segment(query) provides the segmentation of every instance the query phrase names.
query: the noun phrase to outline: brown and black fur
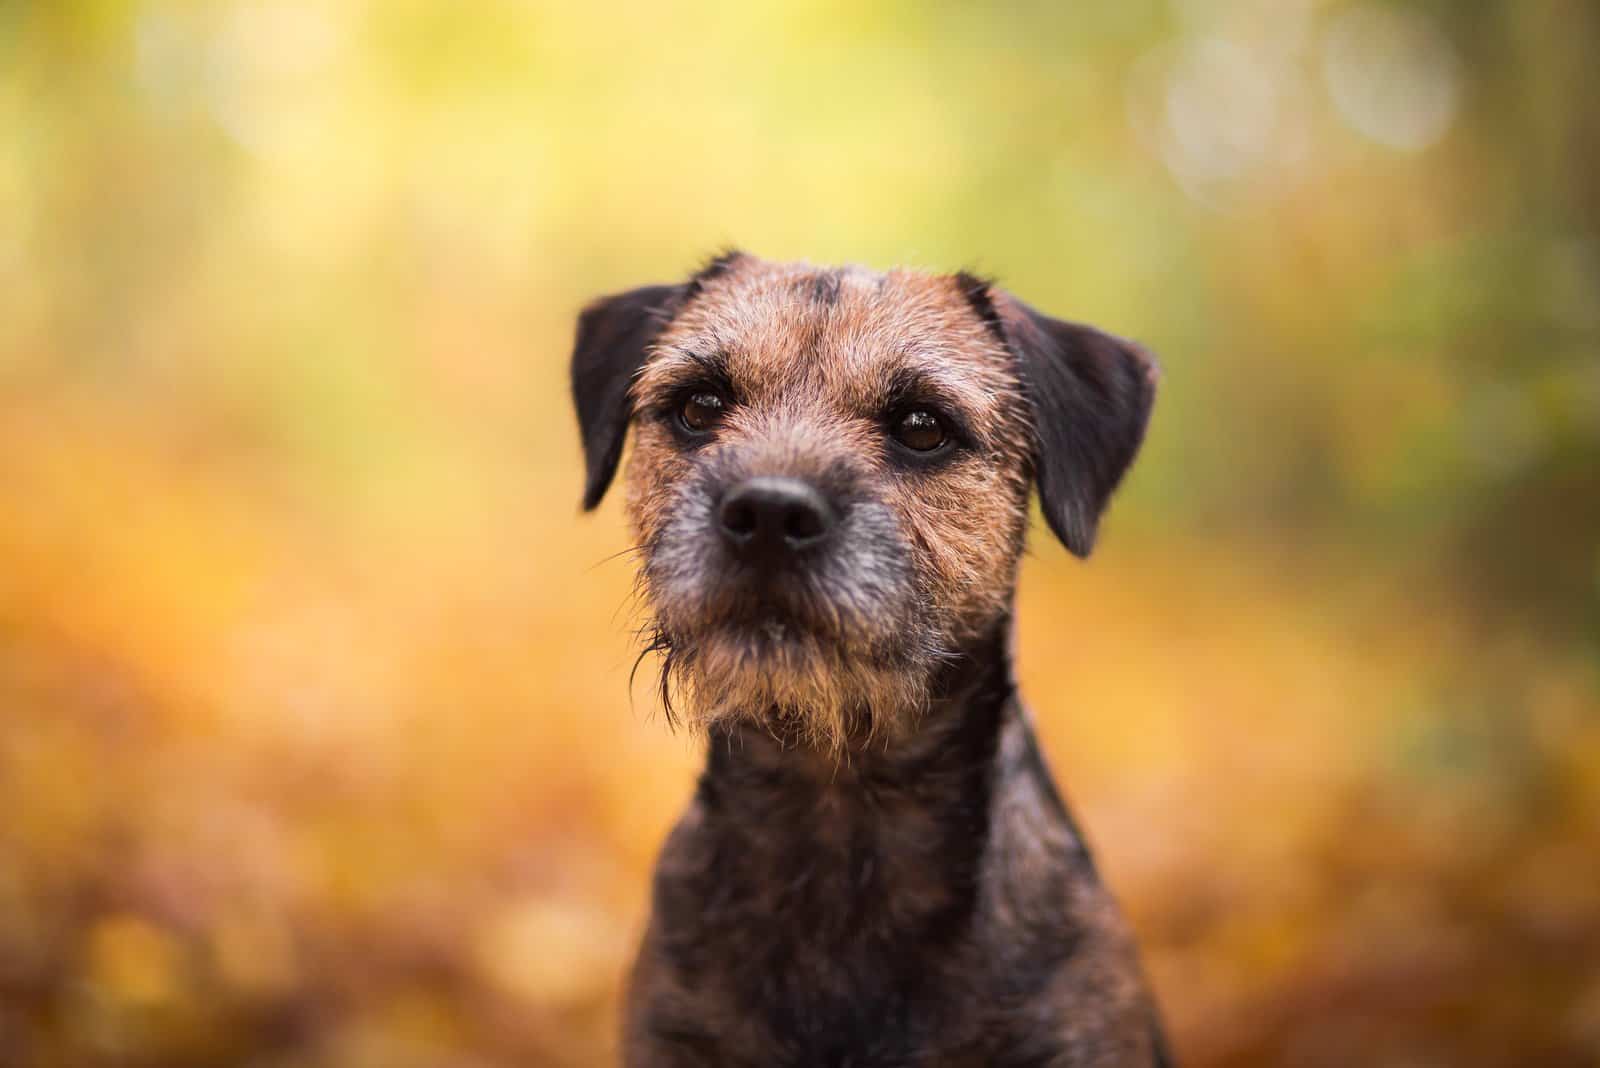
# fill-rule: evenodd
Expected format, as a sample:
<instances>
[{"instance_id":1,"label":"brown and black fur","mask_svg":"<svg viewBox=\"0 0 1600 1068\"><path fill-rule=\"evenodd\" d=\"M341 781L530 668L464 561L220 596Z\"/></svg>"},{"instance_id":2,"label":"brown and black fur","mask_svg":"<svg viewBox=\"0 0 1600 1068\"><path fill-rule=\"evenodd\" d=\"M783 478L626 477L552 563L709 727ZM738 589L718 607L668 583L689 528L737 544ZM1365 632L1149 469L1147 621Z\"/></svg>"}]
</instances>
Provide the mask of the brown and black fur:
<instances>
[{"instance_id":1,"label":"brown and black fur","mask_svg":"<svg viewBox=\"0 0 1600 1068\"><path fill-rule=\"evenodd\" d=\"M572 373L588 468L584 505L594 507L612 480L630 424L636 445L627 473L627 509L642 551L641 586L651 617L647 648L662 654L662 692L707 739L707 763L694 799L664 847L656 873L652 917L630 984L623 1048L626 1066L989 1067L1166 1064L1157 1018L1129 936L1044 765L1013 684L1008 644L1014 589L1034 485L1051 529L1079 556L1091 549L1098 517L1141 442L1154 391L1154 365L1140 348L1090 328L1048 318L973 276L784 266L729 252L685 283L636 290L595 302L581 315ZM827 541L777 569L742 561L714 533L730 488L775 479L812 488L826 501ZM936 452L914 453L893 440L894 421L910 409L935 412L947 436ZM684 399L711 391L726 402L709 433L683 423Z\"/></svg>"}]
</instances>

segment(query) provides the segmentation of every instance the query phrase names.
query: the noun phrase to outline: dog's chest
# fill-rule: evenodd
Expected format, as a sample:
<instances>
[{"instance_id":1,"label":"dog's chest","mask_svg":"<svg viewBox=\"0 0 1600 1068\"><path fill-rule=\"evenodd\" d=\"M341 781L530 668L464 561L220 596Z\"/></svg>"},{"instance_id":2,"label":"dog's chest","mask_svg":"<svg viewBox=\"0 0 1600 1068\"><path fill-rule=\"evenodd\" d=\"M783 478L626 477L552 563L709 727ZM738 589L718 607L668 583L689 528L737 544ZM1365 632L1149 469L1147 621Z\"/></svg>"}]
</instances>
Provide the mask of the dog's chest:
<instances>
[{"instance_id":1,"label":"dog's chest","mask_svg":"<svg viewBox=\"0 0 1600 1068\"><path fill-rule=\"evenodd\" d=\"M690 863L701 875L691 876L667 861L657 890L661 912L655 949L669 978L657 988L670 991L645 1013L659 1037L699 1057L683 1063L810 1068L893 1068L1046 1064L1057 1047L1043 1031L1018 1044L1005 1018L1032 1015L1045 984L1068 951L1052 931L1031 935L1026 943L996 940L989 871L955 862L939 880L940 849L866 839L835 853L812 849L779 854L730 842L713 851L723 864L704 856Z\"/></svg>"},{"instance_id":2,"label":"dog's chest","mask_svg":"<svg viewBox=\"0 0 1600 1068\"><path fill-rule=\"evenodd\" d=\"M1019 727L997 761L991 748L978 758L942 759L867 769L833 780L806 779L748 749L734 765L712 760L698 798L669 840L658 867L651 929L642 952L630 1012L634 1048L660 1053L629 1064L887 1068L1137 1063L1125 1059L1065 1054L1079 1018L1094 1013L1100 979L1086 980L1089 998L1062 999L1063 982L1099 966L1076 900L1099 900L1091 870Z\"/></svg>"},{"instance_id":3,"label":"dog's chest","mask_svg":"<svg viewBox=\"0 0 1600 1068\"><path fill-rule=\"evenodd\" d=\"M663 854L656 890L658 950L675 994L661 1004L675 1018L664 1030L700 1032L720 1063L880 1066L962 1063L953 1051L970 1047L979 1029L974 1013L983 965L972 940L985 832L980 824L983 806L964 806L959 787L934 783L929 791L845 783L818 789L726 790L698 803Z\"/></svg>"},{"instance_id":4,"label":"dog's chest","mask_svg":"<svg viewBox=\"0 0 1600 1068\"><path fill-rule=\"evenodd\" d=\"M663 871L657 897L663 913L684 920L660 932L663 962L674 974L675 1004L684 1010L675 1028L697 1028L716 1049L717 1063L822 1066L908 1066L929 1063L929 1053L965 1046L976 1026L969 1021L974 958L970 936L972 894L969 877L942 883L936 876L936 846L886 848L885 836L870 827L816 828L807 849L778 850L734 840L713 851L717 856L694 875L675 878L670 868Z\"/></svg>"}]
</instances>

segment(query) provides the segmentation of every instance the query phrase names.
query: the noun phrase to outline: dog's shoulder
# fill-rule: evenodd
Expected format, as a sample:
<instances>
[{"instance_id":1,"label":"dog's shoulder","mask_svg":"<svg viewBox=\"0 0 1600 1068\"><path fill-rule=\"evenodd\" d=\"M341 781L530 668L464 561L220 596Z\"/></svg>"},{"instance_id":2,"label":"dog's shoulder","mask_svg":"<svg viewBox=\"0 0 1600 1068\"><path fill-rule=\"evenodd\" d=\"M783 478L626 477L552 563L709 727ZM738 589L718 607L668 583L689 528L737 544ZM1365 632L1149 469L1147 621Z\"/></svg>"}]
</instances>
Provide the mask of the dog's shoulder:
<instances>
[{"instance_id":1,"label":"dog's shoulder","mask_svg":"<svg viewBox=\"0 0 1600 1068\"><path fill-rule=\"evenodd\" d=\"M1054 781L1024 711L1019 705L1008 718L1000 739L990 830L989 855L977 917L976 942L989 952L987 1001L999 1017L987 1031L1017 1037L992 1054L995 1064L1163 1064L1155 1012L1149 998L1132 935L1098 873L1089 850ZM1008 1026L1005 1017L1018 1021L1053 1020L1051 1027Z\"/></svg>"}]
</instances>

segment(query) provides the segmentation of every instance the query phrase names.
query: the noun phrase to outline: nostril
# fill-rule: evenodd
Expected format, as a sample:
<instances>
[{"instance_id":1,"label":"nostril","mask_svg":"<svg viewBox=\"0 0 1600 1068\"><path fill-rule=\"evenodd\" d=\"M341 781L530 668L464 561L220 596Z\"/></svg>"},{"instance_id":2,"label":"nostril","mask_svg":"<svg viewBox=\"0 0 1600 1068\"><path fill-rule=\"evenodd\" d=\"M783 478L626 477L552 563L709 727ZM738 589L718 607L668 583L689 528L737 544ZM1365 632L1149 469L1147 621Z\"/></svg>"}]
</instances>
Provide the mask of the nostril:
<instances>
[{"instance_id":1,"label":"nostril","mask_svg":"<svg viewBox=\"0 0 1600 1068\"><path fill-rule=\"evenodd\" d=\"M734 499L724 503L720 513L720 521L724 530L733 535L741 538L751 536L756 531L757 519L755 509L749 501L742 499Z\"/></svg>"},{"instance_id":2,"label":"nostril","mask_svg":"<svg viewBox=\"0 0 1600 1068\"><path fill-rule=\"evenodd\" d=\"M783 527L785 536L791 543L802 544L814 541L822 536L826 529L823 517L819 509L808 502L794 504L785 510Z\"/></svg>"},{"instance_id":3,"label":"nostril","mask_svg":"<svg viewBox=\"0 0 1600 1068\"><path fill-rule=\"evenodd\" d=\"M729 489L716 510L715 524L722 539L740 560L763 566L778 566L788 558L810 550L826 539L834 522L834 513L830 502L811 486L793 477L756 476Z\"/></svg>"}]
</instances>

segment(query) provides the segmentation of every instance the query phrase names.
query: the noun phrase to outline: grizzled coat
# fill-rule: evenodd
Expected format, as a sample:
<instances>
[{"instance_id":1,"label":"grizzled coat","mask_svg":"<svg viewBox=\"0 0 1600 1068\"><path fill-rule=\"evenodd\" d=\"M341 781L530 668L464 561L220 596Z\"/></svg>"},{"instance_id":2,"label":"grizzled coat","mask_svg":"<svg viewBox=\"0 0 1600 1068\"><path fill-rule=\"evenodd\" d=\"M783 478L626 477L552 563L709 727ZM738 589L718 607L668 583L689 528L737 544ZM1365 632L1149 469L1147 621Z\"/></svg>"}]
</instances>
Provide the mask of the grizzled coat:
<instances>
[{"instance_id":1,"label":"grizzled coat","mask_svg":"<svg viewBox=\"0 0 1600 1068\"><path fill-rule=\"evenodd\" d=\"M623 1049L627 1066L1049 1066L1165 1064L1157 1020L1131 941L1047 772L1012 683L1008 643L1012 601L1034 485L1051 529L1079 556L1089 553L1100 513L1140 444L1154 391L1154 365L1140 348L1087 327L1048 318L975 277L777 265L730 252L684 284L648 287L595 302L581 316L572 372L588 467L585 506L597 505L617 469L628 427L636 430L626 503L642 551L641 586L652 615L647 649L663 654L662 691L707 738L708 759L694 799L661 852L650 924L630 984ZM817 487L838 520L826 547L777 575L740 566L714 536L718 502L741 481L779 476ZM894 429L908 412L939 427L935 446L906 448Z\"/></svg>"}]
</instances>

